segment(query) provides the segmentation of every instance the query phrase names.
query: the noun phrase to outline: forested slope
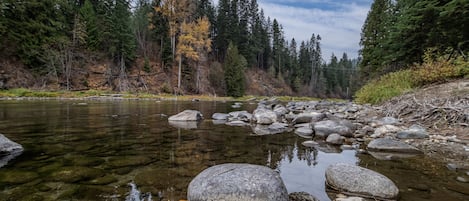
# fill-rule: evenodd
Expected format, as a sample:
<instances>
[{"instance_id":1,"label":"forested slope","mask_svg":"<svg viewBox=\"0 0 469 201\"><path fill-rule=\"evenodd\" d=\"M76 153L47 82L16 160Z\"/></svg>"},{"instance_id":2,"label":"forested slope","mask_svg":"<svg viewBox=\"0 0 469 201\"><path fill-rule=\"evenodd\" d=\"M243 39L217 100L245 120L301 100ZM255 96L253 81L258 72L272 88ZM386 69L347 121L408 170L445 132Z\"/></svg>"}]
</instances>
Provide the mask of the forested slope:
<instances>
[{"instance_id":1,"label":"forested slope","mask_svg":"<svg viewBox=\"0 0 469 201\"><path fill-rule=\"evenodd\" d=\"M310 41L298 41L286 38L280 22L265 15L255 0L220 0L216 8L210 0L134 0L54 0L32 1L5 0L0 2L0 82L2 88L24 87L51 90L73 90L102 89L120 91L137 91L175 93L195 93L240 96L247 92L262 91L263 85L277 89L263 92L267 93L325 97L350 97L357 84L357 61L344 54L339 58L333 54L330 61L324 61L321 51L321 36L311 33ZM268 83L249 81L255 75L262 75ZM232 51L228 51L230 44L237 51ZM228 57L233 61L227 62Z\"/></svg>"}]
</instances>

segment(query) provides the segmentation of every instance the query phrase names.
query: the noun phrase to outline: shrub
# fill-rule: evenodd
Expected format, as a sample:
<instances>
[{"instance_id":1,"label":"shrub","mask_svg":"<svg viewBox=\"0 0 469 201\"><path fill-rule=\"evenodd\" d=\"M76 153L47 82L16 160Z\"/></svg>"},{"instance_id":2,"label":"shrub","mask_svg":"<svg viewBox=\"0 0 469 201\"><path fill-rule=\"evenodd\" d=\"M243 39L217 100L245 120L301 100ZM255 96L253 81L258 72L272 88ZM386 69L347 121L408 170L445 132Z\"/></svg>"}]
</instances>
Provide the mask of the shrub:
<instances>
[{"instance_id":1,"label":"shrub","mask_svg":"<svg viewBox=\"0 0 469 201\"><path fill-rule=\"evenodd\" d=\"M391 98L402 94L411 90L416 85L413 79L412 70L404 70L401 71L390 73L383 76L376 80L371 81L360 89L355 95L355 101L358 103L366 103L377 104L390 99Z\"/></svg>"}]
</instances>

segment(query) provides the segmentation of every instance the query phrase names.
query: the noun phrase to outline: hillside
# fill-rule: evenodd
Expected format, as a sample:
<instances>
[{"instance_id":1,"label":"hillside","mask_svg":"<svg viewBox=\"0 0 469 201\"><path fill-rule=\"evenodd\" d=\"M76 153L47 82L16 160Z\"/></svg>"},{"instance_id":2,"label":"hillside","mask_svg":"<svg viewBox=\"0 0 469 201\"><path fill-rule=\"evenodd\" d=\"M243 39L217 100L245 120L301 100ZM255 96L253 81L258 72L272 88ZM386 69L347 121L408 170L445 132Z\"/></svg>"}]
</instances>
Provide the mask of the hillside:
<instances>
[{"instance_id":1,"label":"hillside","mask_svg":"<svg viewBox=\"0 0 469 201\"><path fill-rule=\"evenodd\" d=\"M167 70L162 68L158 62L150 61L150 69L148 74L144 69L144 60L139 57L127 73L126 79L130 92L163 93L177 93L177 65ZM38 90L52 91L64 89L65 85L62 77L57 77L53 73L49 73L45 76L26 67L21 62L11 59L0 63L0 89L27 88ZM117 83L110 84L110 74L112 62L106 60L94 61L90 59L80 68L71 70L70 91L92 90L115 91ZM283 80L275 78L263 70L255 69L249 69L245 71L246 83L246 95L263 95L267 96L284 95L295 95L287 84ZM221 64L214 62L210 66L216 69L209 71L207 65L202 65L201 68L202 73L201 78L200 94L224 96L224 89L223 70ZM183 94L191 94L195 93L194 85L189 78L183 82ZM120 79L111 79L116 83ZM119 76L115 71L113 77Z\"/></svg>"}]
</instances>

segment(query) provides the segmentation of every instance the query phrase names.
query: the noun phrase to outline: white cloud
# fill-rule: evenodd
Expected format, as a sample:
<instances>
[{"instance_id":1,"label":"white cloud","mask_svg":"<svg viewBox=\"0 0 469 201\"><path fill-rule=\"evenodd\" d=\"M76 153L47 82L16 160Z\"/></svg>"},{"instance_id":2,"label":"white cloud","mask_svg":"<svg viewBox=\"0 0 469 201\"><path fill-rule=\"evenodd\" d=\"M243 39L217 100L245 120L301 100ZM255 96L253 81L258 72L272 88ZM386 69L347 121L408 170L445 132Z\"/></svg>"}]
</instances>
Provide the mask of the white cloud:
<instances>
[{"instance_id":1,"label":"white cloud","mask_svg":"<svg viewBox=\"0 0 469 201\"><path fill-rule=\"evenodd\" d=\"M319 34L322 38L321 45L323 53L323 57L328 61L332 53L340 57L344 51L351 58L356 58L358 54L361 29L370 7L371 0L355 0L351 1L339 0L258 0L258 4L264 11L266 16L270 16L271 19L276 18L283 27L287 39L295 38L297 42L309 40L312 34ZM300 6L315 4L313 3L332 5L334 9L305 8ZM218 0L213 0L214 4L218 6Z\"/></svg>"},{"instance_id":2,"label":"white cloud","mask_svg":"<svg viewBox=\"0 0 469 201\"><path fill-rule=\"evenodd\" d=\"M294 38L298 42L304 40L309 40L312 33L321 35L322 39L322 44L323 58L328 60L332 53L340 57L344 51L351 58L358 56L359 44L361 29L369 9L369 5L360 5L353 3L341 4L337 3L338 10L323 10L316 8L303 8L273 3L259 2L260 7L262 7L266 15L277 19L283 26L285 34L287 38ZM288 0L291 2L298 2L301 0Z\"/></svg>"}]
</instances>

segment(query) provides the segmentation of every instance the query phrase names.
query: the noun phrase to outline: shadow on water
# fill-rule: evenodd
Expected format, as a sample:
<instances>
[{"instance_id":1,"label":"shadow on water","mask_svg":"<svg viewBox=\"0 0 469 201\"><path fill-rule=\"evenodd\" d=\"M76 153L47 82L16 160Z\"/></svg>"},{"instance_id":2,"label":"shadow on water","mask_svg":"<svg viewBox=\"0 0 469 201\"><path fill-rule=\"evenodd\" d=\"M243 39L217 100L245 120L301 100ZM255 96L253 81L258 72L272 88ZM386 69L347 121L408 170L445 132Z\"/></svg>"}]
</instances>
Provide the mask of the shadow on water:
<instances>
[{"instance_id":1,"label":"shadow on water","mask_svg":"<svg viewBox=\"0 0 469 201\"><path fill-rule=\"evenodd\" d=\"M209 120L212 113L245 110L252 112L256 105L244 104L242 108L232 109L231 103L209 102L165 102L143 101L91 101L81 103L77 101L2 101L0 105L0 132L24 146L25 152L0 169L0 200L133 200L148 200L150 194L153 199L176 200L185 199L187 186L194 176L206 168L217 164L228 163L246 163L264 165L278 170L289 192L306 191L323 200L330 200L325 188L325 170L329 165L340 162L355 164L377 171L391 178L398 186L401 192L400 200L465 200L469 200L467 183L457 183L454 178L461 172L447 170L443 164L422 157L387 161L378 160L369 155L361 155L352 150L344 150L323 144L315 148L306 147L300 144L306 140L292 133L259 136L253 135L251 127L231 127ZM167 116L175 114L185 109L196 109L203 113L205 120L195 124L175 124L167 121Z\"/></svg>"}]
</instances>

